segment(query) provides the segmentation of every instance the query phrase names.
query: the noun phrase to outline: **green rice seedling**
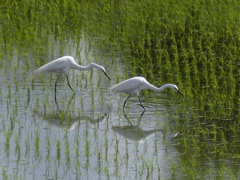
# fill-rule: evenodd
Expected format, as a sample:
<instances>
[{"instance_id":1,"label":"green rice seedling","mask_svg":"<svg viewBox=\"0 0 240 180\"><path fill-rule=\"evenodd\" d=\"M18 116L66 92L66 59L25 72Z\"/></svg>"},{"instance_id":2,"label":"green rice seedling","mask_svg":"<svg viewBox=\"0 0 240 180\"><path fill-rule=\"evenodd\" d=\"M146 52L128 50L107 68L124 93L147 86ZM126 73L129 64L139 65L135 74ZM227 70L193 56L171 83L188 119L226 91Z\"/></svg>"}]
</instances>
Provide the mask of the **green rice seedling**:
<instances>
[{"instance_id":1,"label":"green rice seedling","mask_svg":"<svg viewBox=\"0 0 240 180\"><path fill-rule=\"evenodd\" d=\"M141 159L140 163L141 161L141 166L138 166L137 161L135 166L140 168L137 169L136 167L137 171L136 178L142 179L143 178L144 170L148 168L145 167L144 161L142 156L138 157Z\"/></svg>"},{"instance_id":2,"label":"green rice seedling","mask_svg":"<svg viewBox=\"0 0 240 180\"><path fill-rule=\"evenodd\" d=\"M11 99L11 87L9 83L8 86L8 98Z\"/></svg>"},{"instance_id":3,"label":"green rice seedling","mask_svg":"<svg viewBox=\"0 0 240 180\"><path fill-rule=\"evenodd\" d=\"M86 161L84 165L87 170L88 170L89 166L90 151L90 142L88 138L89 135L87 130L85 134L85 140L84 138L85 142L85 153Z\"/></svg>"},{"instance_id":4,"label":"green rice seedling","mask_svg":"<svg viewBox=\"0 0 240 180\"><path fill-rule=\"evenodd\" d=\"M34 146L35 152L35 156L37 159L40 155L40 139L38 129L36 129L35 132Z\"/></svg>"},{"instance_id":5,"label":"green rice seedling","mask_svg":"<svg viewBox=\"0 0 240 180\"><path fill-rule=\"evenodd\" d=\"M105 174L108 180L109 178L110 180L110 175L111 177L109 170L109 166L105 166L104 169Z\"/></svg>"},{"instance_id":6,"label":"green rice seedling","mask_svg":"<svg viewBox=\"0 0 240 180\"><path fill-rule=\"evenodd\" d=\"M4 132L5 135L5 139L4 150L7 155L9 155L10 149L10 141L12 133L12 129L8 127Z\"/></svg>"},{"instance_id":7,"label":"green rice seedling","mask_svg":"<svg viewBox=\"0 0 240 180\"><path fill-rule=\"evenodd\" d=\"M125 156L126 160L126 164L128 164L129 160L129 151L128 142L126 138L125 140L125 146L126 144L125 148L125 152L126 152Z\"/></svg>"},{"instance_id":8,"label":"green rice seedling","mask_svg":"<svg viewBox=\"0 0 240 180\"><path fill-rule=\"evenodd\" d=\"M91 95L91 107L94 112L95 103L94 90L92 87L90 94L91 92L90 97Z\"/></svg>"},{"instance_id":9,"label":"green rice seedling","mask_svg":"<svg viewBox=\"0 0 240 180\"><path fill-rule=\"evenodd\" d=\"M109 148L108 146L109 142L107 136L108 138L107 133L107 131L105 131L104 138L105 136L104 141L104 153L105 151L104 156L104 160L106 163L107 165L109 161L108 155L109 156L108 152Z\"/></svg>"},{"instance_id":10,"label":"green rice seedling","mask_svg":"<svg viewBox=\"0 0 240 180\"><path fill-rule=\"evenodd\" d=\"M81 165L81 161L79 157L80 156L79 153L80 155L79 148L79 142L76 138L76 142L75 140L76 144L74 147L75 153L75 157L76 157L74 161L74 168L78 170L76 171L79 171Z\"/></svg>"},{"instance_id":11,"label":"green rice seedling","mask_svg":"<svg viewBox=\"0 0 240 180\"><path fill-rule=\"evenodd\" d=\"M56 156L57 160L60 161L61 159L61 143L59 139L58 139L56 143L56 151L57 149Z\"/></svg>"},{"instance_id":12,"label":"green rice seedling","mask_svg":"<svg viewBox=\"0 0 240 180\"><path fill-rule=\"evenodd\" d=\"M66 163L69 164L71 163L70 150L69 148L70 146L67 138L66 138L65 142L65 146L64 150L65 148L65 153Z\"/></svg>"},{"instance_id":13,"label":"green rice seedling","mask_svg":"<svg viewBox=\"0 0 240 180\"><path fill-rule=\"evenodd\" d=\"M50 140L48 136L46 136L46 153L47 151L46 157L46 161L49 162L50 162L51 158L50 156L51 152L51 144Z\"/></svg>"},{"instance_id":14,"label":"green rice seedling","mask_svg":"<svg viewBox=\"0 0 240 180\"><path fill-rule=\"evenodd\" d=\"M16 135L15 138L15 152L17 155L17 163L19 163L21 156L21 150L19 142L21 142L20 139L21 136L20 133Z\"/></svg>"},{"instance_id":15,"label":"green rice seedling","mask_svg":"<svg viewBox=\"0 0 240 180\"><path fill-rule=\"evenodd\" d=\"M30 140L29 136L26 136L26 138L24 142L25 147L24 145L25 152L24 157L25 155L26 159L29 159L30 152L29 154L30 150Z\"/></svg>"},{"instance_id":16,"label":"green rice seedling","mask_svg":"<svg viewBox=\"0 0 240 180\"><path fill-rule=\"evenodd\" d=\"M99 152L96 152L98 161L96 166L95 167L96 171L98 174L102 173L102 157L101 153L98 149L94 149Z\"/></svg>"},{"instance_id":17,"label":"green rice seedling","mask_svg":"<svg viewBox=\"0 0 240 180\"><path fill-rule=\"evenodd\" d=\"M2 168L2 177L4 180L8 180L9 178L9 174L8 174L6 169L3 167Z\"/></svg>"},{"instance_id":18,"label":"green rice seedling","mask_svg":"<svg viewBox=\"0 0 240 180\"><path fill-rule=\"evenodd\" d=\"M118 160L119 152L119 141L117 138L115 142L116 142L116 143L114 147L115 149L115 154L113 159L115 164L115 171L117 171L118 167L119 158Z\"/></svg>"},{"instance_id":19,"label":"green rice seedling","mask_svg":"<svg viewBox=\"0 0 240 180\"><path fill-rule=\"evenodd\" d=\"M221 130L220 133L221 137L220 135L221 141L222 148L221 151L228 152L227 140L226 139L225 133Z\"/></svg>"},{"instance_id":20,"label":"green rice seedling","mask_svg":"<svg viewBox=\"0 0 240 180\"><path fill-rule=\"evenodd\" d=\"M30 103L30 88L28 86L27 91L27 96L26 94L27 98L26 97L27 101L25 103L24 109L27 109Z\"/></svg>"},{"instance_id":21,"label":"green rice seedling","mask_svg":"<svg viewBox=\"0 0 240 180\"><path fill-rule=\"evenodd\" d=\"M56 167L55 172L55 177L60 177L58 176L59 172L58 174L58 169Z\"/></svg>"}]
</instances>

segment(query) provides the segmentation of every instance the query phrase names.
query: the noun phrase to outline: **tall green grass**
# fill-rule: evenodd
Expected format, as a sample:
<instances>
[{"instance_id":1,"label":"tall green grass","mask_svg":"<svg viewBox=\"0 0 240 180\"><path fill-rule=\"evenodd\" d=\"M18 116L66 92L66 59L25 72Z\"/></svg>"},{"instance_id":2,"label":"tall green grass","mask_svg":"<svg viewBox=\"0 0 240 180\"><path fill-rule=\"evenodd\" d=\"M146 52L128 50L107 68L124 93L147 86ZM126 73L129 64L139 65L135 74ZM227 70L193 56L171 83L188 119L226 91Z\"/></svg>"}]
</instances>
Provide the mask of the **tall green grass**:
<instances>
[{"instance_id":1,"label":"tall green grass","mask_svg":"<svg viewBox=\"0 0 240 180\"><path fill-rule=\"evenodd\" d=\"M119 48L130 54L126 59L131 65L128 69L130 75L142 75L146 77L154 84L159 84L170 82L178 84L188 99L192 99L192 106L201 106L203 115L208 108L210 113L218 109L223 109L228 113L224 114L224 119L230 119L232 112L239 113L239 94L236 89L239 88L239 64L238 60L239 52L239 26L238 21L240 8L237 1L212 1L149 1L127 2L104 1L97 3L97 11L94 5L89 8L89 18L94 19L99 22L97 24L91 23L85 27L89 36L96 36L100 39L98 43L104 43L106 47L114 45ZM214 121L222 120L222 115L218 114ZM205 118L205 121L213 121L213 119ZM98 27L98 31L95 31L95 27Z\"/></svg>"}]
</instances>

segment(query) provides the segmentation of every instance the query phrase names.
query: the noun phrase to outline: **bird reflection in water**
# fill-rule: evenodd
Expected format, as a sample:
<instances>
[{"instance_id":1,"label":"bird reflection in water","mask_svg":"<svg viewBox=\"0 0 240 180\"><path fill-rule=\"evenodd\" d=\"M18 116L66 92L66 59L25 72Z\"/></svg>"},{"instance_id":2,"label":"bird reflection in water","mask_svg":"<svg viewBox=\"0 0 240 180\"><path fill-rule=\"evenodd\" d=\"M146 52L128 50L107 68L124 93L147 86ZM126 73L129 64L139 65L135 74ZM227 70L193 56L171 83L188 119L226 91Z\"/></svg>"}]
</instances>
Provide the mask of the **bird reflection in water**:
<instances>
[{"instance_id":1,"label":"bird reflection in water","mask_svg":"<svg viewBox=\"0 0 240 180\"><path fill-rule=\"evenodd\" d=\"M107 115L105 112L102 116L95 118L94 119L92 115L81 114L83 115L74 115L72 111L69 110L71 103L72 99L74 98L75 94L73 94L68 103L66 110L62 110L60 109L58 104L56 100L55 104L56 102L56 110L50 113L46 114L46 111L42 116L42 113L38 113L38 115L42 117L43 121L47 122L52 125L59 127L69 129L67 130L72 130L76 128L78 126L79 122L84 120L92 124L99 123L104 120Z\"/></svg>"},{"instance_id":2,"label":"bird reflection in water","mask_svg":"<svg viewBox=\"0 0 240 180\"><path fill-rule=\"evenodd\" d=\"M66 112L68 112L70 104L73 99L75 95L75 92L71 97L68 103ZM61 111L61 108L60 110L56 97L55 99L55 103L58 111Z\"/></svg>"},{"instance_id":3,"label":"bird reflection in water","mask_svg":"<svg viewBox=\"0 0 240 180\"><path fill-rule=\"evenodd\" d=\"M159 129L145 130L141 129L139 126L135 126L131 125L132 126L114 126L112 127L113 131L122 136L128 139L130 139L134 141L142 141L146 139L151 135L157 132L161 132L163 131Z\"/></svg>"},{"instance_id":4,"label":"bird reflection in water","mask_svg":"<svg viewBox=\"0 0 240 180\"><path fill-rule=\"evenodd\" d=\"M126 116L125 117L129 122L132 125L126 126L114 126L112 127L113 131L122 136L128 139L130 139L134 141L142 141L146 139L151 135L157 132L164 132L160 129L144 130L142 129L138 126L145 111L143 112L142 112L138 120L138 125L134 126Z\"/></svg>"},{"instance_id":5,"label":"bird reflection in water","mask_svg":"<svg viewBox=\"0 0 240 180\"><path fill-rule=\"evenodd\" d=\"M83 115L79 116L73 115L72 114L67 112L68 111L57 111L53 113L43 116L43 120L47 122L52 125L70 130L72 130L76 128L79 125L80 121L85 121L90 123L91 124L99 123L103 121L105 118L107 114L105 114L101 116L94 119L89 115Z\"/></svg>"},{"instance_id":6,"label":"bird reflection in water","mask_svg":"<svg viewBox=\"0 0 240 180\"><path fill-rule=\"evenodd\" d=\"M130 124L132 127L133 125L125 113L124 111L123 115L124 113L124 116ZM146 111L143 111L140 116L138 122L138 126L140 122L142 117L145 112Z\"/></svg>"}]
</instances>

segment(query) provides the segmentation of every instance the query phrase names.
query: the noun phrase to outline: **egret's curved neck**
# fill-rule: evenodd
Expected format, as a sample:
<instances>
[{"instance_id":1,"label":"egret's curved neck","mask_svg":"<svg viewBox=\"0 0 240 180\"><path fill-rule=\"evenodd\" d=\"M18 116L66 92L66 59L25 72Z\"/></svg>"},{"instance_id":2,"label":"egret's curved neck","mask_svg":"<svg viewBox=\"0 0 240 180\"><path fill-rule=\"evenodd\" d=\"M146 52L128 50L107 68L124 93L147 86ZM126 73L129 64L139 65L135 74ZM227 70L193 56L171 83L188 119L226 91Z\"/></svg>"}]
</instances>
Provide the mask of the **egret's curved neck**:
<instances>
[{"instance_id":1,"label":"egret's curved neck","mask_svg":"<svg viewBox=\"0 0 240 180\"><path fill-rule=\"evenodd\" d=\"M170 84L166 84L162 85L162 86L158 88L158 91L162 91L166 88L172 88Z\"/></svg>"},{"instance_id":2,"label":"egret's curved neck","mask_svg":"<svg viewBox=\"0 0 240 180\"><path fill-rule=\"evenodd\" d=\"M81 66L76 63L74 63L72 67L73 69L82 70L83 71L91 69L95 67L97 66L93 63L90 64L86 66Z\"/></svg>"},{"instance_id":3,"label":"egret's curved neck","mask_svg":"<svg viewBox=\"0 0 240 180\"><path fill-rule=\"evenodd\" d=\"M165 84L160 87L157 87L149 83L146 88L154 91L158 91L158 92L162 91L166 88L170 87L170 84Z\"/></svg>"}]
</instances>

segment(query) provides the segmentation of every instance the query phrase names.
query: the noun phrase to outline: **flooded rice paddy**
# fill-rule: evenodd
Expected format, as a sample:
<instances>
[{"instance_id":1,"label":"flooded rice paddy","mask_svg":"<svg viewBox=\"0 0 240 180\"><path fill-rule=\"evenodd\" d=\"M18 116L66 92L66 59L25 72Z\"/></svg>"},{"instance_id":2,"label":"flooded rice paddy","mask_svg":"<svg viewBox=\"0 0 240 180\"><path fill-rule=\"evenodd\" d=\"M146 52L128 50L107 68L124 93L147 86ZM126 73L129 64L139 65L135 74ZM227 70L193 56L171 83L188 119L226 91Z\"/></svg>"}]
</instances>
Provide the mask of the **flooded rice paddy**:
<instances>
[{"instance_id":1,"label":"flooded rice paddy","mask_svg":"<svg viewBox=\"0 0 240 180\"><path fill-rule=\"evenodd\" d=\"M83 38L80 56L77 56L74 41L69 41L67 45L71 49L66 51L75 57L76 61L81 58L81 64L86 65L90 62L97 62L103 65L112 78L112 82L108 80L103 73L95 69L85 72L71 70L69 74L70 81L76 93L74 94L68 86L65 76L61 77L57 90L58 107L54 100L54 85L57 75L49 73L35 80L31 80L31 68L27 73L23 71L24 63L19 65L15 72L2 69L1 86L1 129L0 134L1 176L6 179L126 179L174 179L185 178L184 168L188 168L187 158L197 158L191 162L195 168L190 173L197 173L199 177L209 179L216 178L219 170L224 171L223 175L227 178L233 175L238 176L239 163L234 161L234 156L230 160L227 155L220 158L216 157L212 148L212 144L217 148L219 142L212 139L206 139L207 144L204 148L210 148L206 151L201 149L201 137L193 144L184 144L191 135L186 136L175 128L176 124L182 123L191 128L192 124L196 123L188 110L184 114L180 112L182 104L187 104L188 97L182 98L176 93L168 91L161 93L151 93L146 101L143 92L141 97L147 110L141 117L142 109L138 104L138 99L134 96L130 99L126 107L126 113L133 126L128 123L123 114L122 109L123 102L127 96L123 94L113 94L109 92L109 87L115 83L114 69L105 63L107 57L95 59L99 54L91 50ZM123 65L120 60L111 65L117 68L119 77L123 77ZM184 146L191 147L189 151L193 153L192 157L185 153ZM17 57L13 57L13 61L17 62ZM230 165L232 170L226 171ZM200 174L194 171L200 171Z\"/></svg>"},{"instance_id":2,"label":"flooded rice paddy","mask_svg":"<svg viewBox=\"0 0 240 180\"><path fill-rule=\"evenodd\" d=\"M30 81L31 71L27 72L27 76L23 71L20 64L15 76L11 71L1 78L2 89L1 100L1 136L0 140L2 145L0 149L1 159L1 176L11 179L53 179L57 178L64 179L93 179L156 178L161 177L170 178L179 173L174 167L178 165L178 154L174 145L175 132L171 131L171 124L173 120L168 118L175 115L173 110L172 115L167 112L165 107L161 102L167 101L167 95L160 96L159 103L149 102L147 106L147 112L141 117L141 107L137 105L137 97L132 98L129 102L127 113L134 126L129 125L122 112L122 104L125 99L125 95L111 94L109 91L109 86L115 83L113 72L109 66L105 68L113 77L111 83L100 71L96 70L88 72L71 71L69 74L71 83L76 93L74 94L68 86L66 79L63 75L57 89L58 108L54 100L54 83L57 76L49 73L38 79ZM88 56L88 61L80 63L85 65L92 61L100 63L104 65L104 61L99 60L95 60L91 50L87 50L87 55L84 47L80 58L84 60ZM176 95L176 99L170 97L172 103L171 108L176 109L180 106L180 99ZM122 64L118 62L113 66L118 66L119 74L121 74ZM74 47L74 42L68 42L67 47ZM73 48L71 54L75 52ZM12 80L17 77L17 81Z\"/></svg>"},{"instance_id":3,"label":"flooded rice paddy","mask_svg":"<svg viewBox=\"0 0 240 180\"><path fill-rule=\"evenodd\" d=\"M0 148L0 179L171 179L238 179L240 166L239 89L239 25L238 21L239 9L237 1L218 2L213 0L192 2L187 0L171 3L167 1L142 1L136 2L108 1L71 1L65 0L56 2L38 1L31 3L27 1L7 1L1 5L0 18L1 22L0 31ZM52 60L65 55L73 56L79 65L87 65L92 62L103 65L110 76L111 81L100 71L96 69L85 71L70 70L68 76L75 93L68 87L66 76L62 75L58 81L57 94L57 105L54 99L54 84L58 75L47 73L35 79L31 79L32 71ZM133 125L131 126L123 113L123 103L128 95L109 93L109 87L136 75L144 76L151 83L159 87L166 83L176 84L185 97L182 97L171 89L158 93L151 91L140 91L141 99L146 109L144 114L136 96L130 98L125 108L126 115Z\"/></svg>"}]
</instances>

